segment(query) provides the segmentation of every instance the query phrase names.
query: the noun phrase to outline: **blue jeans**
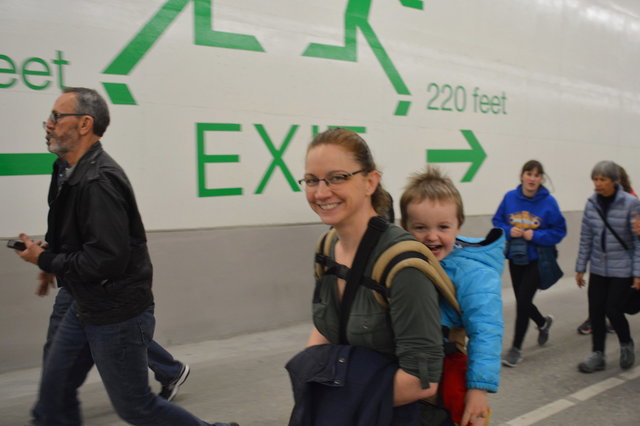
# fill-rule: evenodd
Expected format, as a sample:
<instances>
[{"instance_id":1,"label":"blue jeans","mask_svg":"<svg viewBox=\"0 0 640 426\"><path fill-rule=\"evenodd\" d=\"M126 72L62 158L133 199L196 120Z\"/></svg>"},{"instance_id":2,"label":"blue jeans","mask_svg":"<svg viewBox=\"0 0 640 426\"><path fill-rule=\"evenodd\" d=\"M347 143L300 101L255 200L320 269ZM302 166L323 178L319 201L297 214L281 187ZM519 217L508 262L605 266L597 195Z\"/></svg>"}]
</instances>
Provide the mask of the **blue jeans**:
<instances>
[{"instance_id":1,"label":"blue jeans","mask_svg":"<svg viewBox=\"0 0 640 426\"><path fill-rule=\"evenodd\" d=\"M79 411L79 403L77 395L77 390L84 382L88 374L94 363L88 344L87 344L76 354L74 363L70 369L67 377L64 381L64 385L61 398L68 411L76 411L78 415L74 422L81 423ZM48 354L56 333L62 320L72 304L73 300L71 293L62 286L56 296L49 322L46 341L43 350L42 376L45 372L45 366L48 358ZM39 397L31 411L34 421L39 424L42 419L42 405L41 400Z\"/></svg>"},{"instance_id":2,"label":"blue jeans","mask_svg":"<svg viewBox=\"0 0 640 426\"><path fill-rule=\"evenodd\" d=\"M148 346L148 359L149 367L154 373L156 380L163 385L167 385L176 379L180 373L182 366L180 362L174 359L172 355L152 339ZM64 404L70 407L78 406L77 390L84 382L90 370L94 364L88 344L85 349L77 355L74 366L70 369L68 378L66 380L67 385L64 391ZM49 322L46 341L43 350L43 374L49 350L61 321L73 302L72 295L65 287L61 287L56 296ZM32 417L37 423L41 418L41 403L39 398L32 409Z\"/></svg>"},{"instance_id":3,"label":"blue jeans","mask_svg":"<svg viewBox=\"0 0 640 426\"><path fill-rule=\"evenodd\" d=\"M148 366L153 372L156 380L163 385L167 385L177 379L182 369L182 363L174 359L173 356L154 340L151 340L148 345Z\"/></svg>"},{"instance_id":4,"label":"blue jeans","mask_svg":"<svg viewBox=\"0 0 640 426\"><path fill-rule=\"evenodd\" d=\"M153 305L137 316L122 322L106 325L94 325L82 323L77 316L75 306L71 305L59 326L52 344L49 348L43 372L40 390L40 403L43 425L82 425L78 405L70 406L64 401L66 382L65 378L69 377L78 358L88 345L94 361L113 406L119 416L128 423L136 425L199 426L208 424L195 417L185 410L159 397L151 391L148 381L148 372L147 347L153 336L155 321L153 314Z\"/></svg>"}]
</instances>

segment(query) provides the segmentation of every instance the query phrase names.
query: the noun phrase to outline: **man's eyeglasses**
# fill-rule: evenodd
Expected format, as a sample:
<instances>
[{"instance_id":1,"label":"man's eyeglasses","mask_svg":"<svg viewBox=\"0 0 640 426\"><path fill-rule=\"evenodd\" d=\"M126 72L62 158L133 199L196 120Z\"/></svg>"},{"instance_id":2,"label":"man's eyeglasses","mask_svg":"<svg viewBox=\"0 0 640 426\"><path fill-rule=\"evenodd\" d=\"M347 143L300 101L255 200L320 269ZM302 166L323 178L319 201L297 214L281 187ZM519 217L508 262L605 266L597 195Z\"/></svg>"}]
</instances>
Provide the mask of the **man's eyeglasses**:
<instances>
[{"instance_id":1,"label":"man's eyeglasses","mask_svg":"<svg viewBox=\"0 0 640 426\"><path fill-rule=\"evenodd\" d=\"M365 170L359 170L354 172L350 173L340 171L332 172L327 175L323 178L318 178L312 175L306 176L302 179L298 180L298 183L308 188L314 188L318 186L321 181L324 181L327 186L329 187L342 184L348 180L353 176L360 173L365 172Z\"/></svg>"},{"instance_id":2,"label":"man's eyeglasses","mask_svg":"<svg viewBox=\"0 0 640 426\"><path fill-rule=\"evenodd\" d=\"M59 119L68 116L83 116L87 115L91 116L90 114L82 113L59 113L51 112L51 113L47 120L42 122L43 128L47 129L46 128L48 122L51 122L54 126L58 124Z\"/></svg>"}]
</instances>

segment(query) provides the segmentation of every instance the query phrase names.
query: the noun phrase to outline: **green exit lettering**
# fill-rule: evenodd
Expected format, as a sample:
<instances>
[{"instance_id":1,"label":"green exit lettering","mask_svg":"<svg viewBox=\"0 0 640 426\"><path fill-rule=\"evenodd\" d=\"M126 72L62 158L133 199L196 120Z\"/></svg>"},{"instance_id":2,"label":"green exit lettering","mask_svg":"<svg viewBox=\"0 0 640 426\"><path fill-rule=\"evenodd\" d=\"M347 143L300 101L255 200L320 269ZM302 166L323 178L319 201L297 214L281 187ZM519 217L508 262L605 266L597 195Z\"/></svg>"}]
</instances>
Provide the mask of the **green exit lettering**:
<instances>
[{"instance_id":1,"label":"green exit lettering","mask_svg":"<svg viewBox=\"0 0 640 426\"><path fill-rule=\"evenodd\" d=\"M51 84L54 77L56 79L58 88L62 89L65 87L64 82L64 66L69 64L68 60L64 59L62 51L56 51L56 57L51 60L51 65L43 59L38 57L30 57L22 61L18 66L16 61L12 58L4 54L0 54L0 89L5 89L13 87L18 81L18 77L27 88L34 90L46 90Z\"/></svg>"},{"instance_id":2,"label":"green exit lettering","mask_svg":"<svg viewBox=\"0 0 640 426\"><path fill-rule=\"evenodd\" d=\"M209 132L242 132L242 125L238 123L196 123L196 140L198 187L198 197L232 196L243 195L244 191L243 187L207 188L206 165L214 163L241 163L240 155L235 154L219 155L206 153L205 135ZM297 134L300 126L296 124L290 126L282 142L277 145L263 124L254 124L253 127L272 157L271 162L258 185L254 193L262 194L277 168L281 171L293 192L300 192L301 190L295 179L284 161L284 153ZM313 125L309 134L304 136L304 143L308 142L310 138L318 134L321 126ZM341 126L359 133L366 133L366 128L361 126ZM339 126L328 126L327 128L334 128ZM215 137L225 137L220 134Z\"/></svg>"}]
</instances>

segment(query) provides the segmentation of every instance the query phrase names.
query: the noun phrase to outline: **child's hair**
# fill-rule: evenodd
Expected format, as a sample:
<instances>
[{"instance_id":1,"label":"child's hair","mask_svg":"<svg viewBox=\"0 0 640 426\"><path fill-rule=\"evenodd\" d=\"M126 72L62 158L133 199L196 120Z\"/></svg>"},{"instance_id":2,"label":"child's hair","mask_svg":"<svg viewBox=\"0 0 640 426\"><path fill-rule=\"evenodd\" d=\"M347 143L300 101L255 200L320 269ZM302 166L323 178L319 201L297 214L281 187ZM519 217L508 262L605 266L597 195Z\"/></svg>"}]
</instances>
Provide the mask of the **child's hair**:
<instances>
[{"instance_id":1,"label":"child's hair","mask_svg":"<svg viewBox=\"0 0 640 426\"><path fill-rule=\"evenodd\" d=\"M400 200L401 220L401 224L403 228L407 229L408 211L408 207L410 203L428 200L435 202L454 202L457 212L457 217L460 227L464 222L464 210L461 196L451 179L441 172L439 168L432 166L427 166L425 172L411 175Z\"/></svg>"}]
</instances>

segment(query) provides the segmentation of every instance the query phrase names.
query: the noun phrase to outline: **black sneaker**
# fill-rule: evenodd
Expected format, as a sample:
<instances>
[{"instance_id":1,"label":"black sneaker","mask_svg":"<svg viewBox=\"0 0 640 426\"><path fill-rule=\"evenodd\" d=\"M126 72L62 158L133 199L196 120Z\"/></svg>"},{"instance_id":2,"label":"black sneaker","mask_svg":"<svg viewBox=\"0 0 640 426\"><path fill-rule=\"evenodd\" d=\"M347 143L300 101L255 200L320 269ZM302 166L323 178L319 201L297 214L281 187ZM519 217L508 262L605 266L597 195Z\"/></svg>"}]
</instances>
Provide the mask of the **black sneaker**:
<instances>
[{"instance_id":1,"label":"black sneaker","mask_svg":"<svg viewBox=\"0 0 640 426\"><path fill-rule=\"evenodd\" d=\"M538 339L538 346L542 346L547 343L547 342L549 338L549 334L550 328L553 323L553 316L549 315L548 314L545 318L545 323L540 327L538 327L539 332Z\"/></svg>"},{"instance_id":2,"label":"black sneaker","mask_svg":"<svg viewBox=\"0 0 640 426\"><path fill-rule=\"evenodd\" d=\"M177 394L180 386L185 382L190 372L190 367L186 364L182 364L182 367L177 377L170 383L162 386L161 393L160 391L159 396L171 402Z\"/></svg>"},{"instance_id":3,"label":"black sneaker","mask_svg":"<svg viewBox=\"0 0 640 426\"><path fill-rule=\"evenodd\" d=\"M226 423L224 422L216 422L212 423L212 426L239 426L239 424L235 422Z\"/></svg>"}]
</instances>

